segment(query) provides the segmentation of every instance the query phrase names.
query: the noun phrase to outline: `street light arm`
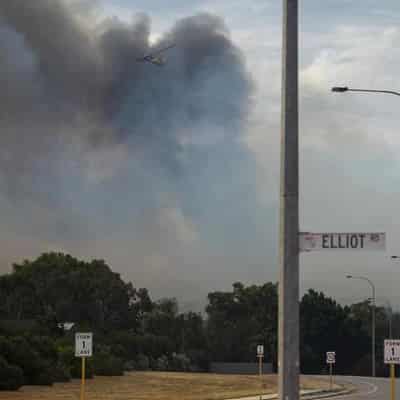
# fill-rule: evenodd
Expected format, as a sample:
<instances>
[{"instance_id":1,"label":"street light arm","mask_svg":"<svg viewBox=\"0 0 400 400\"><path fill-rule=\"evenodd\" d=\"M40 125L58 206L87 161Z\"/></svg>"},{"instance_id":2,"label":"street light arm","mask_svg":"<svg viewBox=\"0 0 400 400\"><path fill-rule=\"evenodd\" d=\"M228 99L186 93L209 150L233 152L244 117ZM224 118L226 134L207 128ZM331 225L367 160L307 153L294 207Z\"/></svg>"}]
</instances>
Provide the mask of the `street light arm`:
<instances>
[{"instance_id":1,"label":"street light arm","mask_svg":"<svg viewBox=\"0 0 400 400\"><path fill-rule=\"evenodd\" d=\"M363 89L354 89L348 88L347 92L348 91L359 92L376 93L390 94L398 96L400 96L400 92L389 90L381 90Z\"/></svg>"},{"instance_id":2,"label":"street light arm","mask_svg":"<svg viewBox=\"0 0 400 400\"><path fill-rule=\"evenodd\" d=\"M362 280L367 281L372 289L373 299L374 305L375 303L375 286L374 284L369 278L361 276L352 276L350 277L354 279L358 279Z\"/></svg>"},{"instance_id":3,"label":"street light arm","mask_svg":"<svg viewBox=\"0 0 400 400\"><path fill-rule=\"evenodd\" d=\"M332 92L341 93L350 91L355 92L374 93L389 94L393 95L400 96L400 92L389 90L379 90L367 89L363 89L344 87L332 87Z\"/></svg>"}]
</instances>

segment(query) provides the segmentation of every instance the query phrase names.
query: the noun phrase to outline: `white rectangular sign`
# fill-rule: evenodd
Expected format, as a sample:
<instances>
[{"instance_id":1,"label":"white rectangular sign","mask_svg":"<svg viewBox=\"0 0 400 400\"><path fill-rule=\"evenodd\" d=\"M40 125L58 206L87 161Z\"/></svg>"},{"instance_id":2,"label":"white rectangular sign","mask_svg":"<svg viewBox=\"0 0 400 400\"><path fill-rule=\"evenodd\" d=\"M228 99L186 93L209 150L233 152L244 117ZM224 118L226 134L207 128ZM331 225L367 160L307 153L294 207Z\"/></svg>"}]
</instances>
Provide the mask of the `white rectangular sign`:
<instances>
[{"instance_id":1,"label":"white rectangular sign","mask_svg":"<svg viewBox=\"0 0 400 400\"><path fill-rule=\"evenodd\" d=\"M76 333L75 336L75 356L78 357L91 357L92 355L93 339L93 334L91 333Z\"/></svg>"},{"instance_id":2,"label":"white rectangular sign","mask_svg":"<svg viewBox=\"0 0 400 400\"><path fill-rule=\"evenodd\" d=\"M258 345L257 348L257 355L259 356L263 356L264 354L264 346L262 345Z\"/></svg>"},{"instance_id":3,"label":"white rectangular sign","mask_svg":"<svg viewBox=\"0 0 400 400\"><path fill-rule=\"evenodd\" d=\"M326 250L337 251L364 251L362 250L371 251L381 251L385 250L386 244L386 233L299 233L299 243L300 251L322 251Z\"/></svg>"},{"instance_id":4,"label":"white rectangular sign","mask_svg":"<svg viewBox=\"0 0 400 400\"><path fill-rule=\"evenodd\" d=\"M384 343L384 362L387 364L400 364L400 340L385 340Z\"/></svg>"},{"instance_id":5,"label":"white rectangular sign","mask_svg":"<svg viewBox=\"0 0 400 400\"><path fill-rule=\"evenodd\" d=\"M335 352L327 352L326 355L326 360L327 364L335 364L336 360L336 356Z\"/></svg>"}]
</instances>

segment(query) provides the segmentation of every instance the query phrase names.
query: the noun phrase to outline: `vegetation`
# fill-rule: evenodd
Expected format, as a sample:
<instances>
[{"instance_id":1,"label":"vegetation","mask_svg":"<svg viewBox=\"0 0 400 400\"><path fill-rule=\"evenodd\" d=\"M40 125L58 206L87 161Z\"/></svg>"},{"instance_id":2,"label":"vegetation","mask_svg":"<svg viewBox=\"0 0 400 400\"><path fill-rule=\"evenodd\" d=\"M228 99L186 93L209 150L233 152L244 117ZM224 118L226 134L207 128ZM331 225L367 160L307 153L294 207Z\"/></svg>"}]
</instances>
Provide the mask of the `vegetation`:
<instances>
[{"instance_id":1,"label":"vegetation","mask_svg":"<svg viewBox=\"0 0 400 400\"><path fill-rule=\"evenodd\" d=\"M270 393L277 393L277 382L276 375L264 375L262 383L258 376L247 376L166 372L136 372L127 373L122 377L97 377L93 380L87 382L85 400L169 400L174 399L197 400L219 400L253 396ZM79 380L67 384L57 385L51 388L34 386L24 387L18 392L0 392L0 400L70 400L79 398ZM319 389L325 390L329 388L329 382L308 377L301 380L301 387L306 390ZM341 388L338 384L334 389Z\"/></svg>"},{"instance_id":2,"label":"vegetation","mask_svg":"<svg viewBox=\"0 0 400 400\"><path fill-rule=\"evenodd\" d=\"M205 317L197 313L179 313L177 301L173 299L153 301L146 289L137 289L130 283L126 283L102 260L83 262L65 254L47 253L34 260L14 265L12 273L0 277L0 389L16 389L22 385L50 385L55 382L66 381L81 374L79 360L74 357L74 332L79 331L93 331L95 340L94 357L87 361L87 378L97 375L120 376L126 371L183 371L194 372L207 370L210 361L253 361L257 344L264 343L267 358L276 368L277 352L277 285L273 283L248 286L236 282L231 292L214 292L209 294ZM369 374L370 332L370 306L368 301L344 307L318 291L310 290L301 299L301 370L306 373L319 373L325 370L325 351L335 350L337 354L336 373ZM388 335L389 317L394 334L400 330L400 317L396 314L389 316L388 311L378 307L376 311L377 319L377 344L381 343ZM377 350L378 371L381 376L387 373L386 368L379 362L383 358L379 344ZM66 332L60 324L73 321L74 327Z\"/></svg>"}]
</instances>

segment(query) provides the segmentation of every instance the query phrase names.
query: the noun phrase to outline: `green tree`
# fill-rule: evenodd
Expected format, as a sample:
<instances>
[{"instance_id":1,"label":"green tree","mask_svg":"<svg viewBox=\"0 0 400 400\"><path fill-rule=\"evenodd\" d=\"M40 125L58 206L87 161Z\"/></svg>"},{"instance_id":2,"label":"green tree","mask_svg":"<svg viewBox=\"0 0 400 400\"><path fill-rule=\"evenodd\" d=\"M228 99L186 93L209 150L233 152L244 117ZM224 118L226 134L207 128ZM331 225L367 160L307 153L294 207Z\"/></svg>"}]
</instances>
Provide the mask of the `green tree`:
<instances>
[{"instance_id":1,"label":"green tree","mask_svg":"<svg viewBox=\"0 0 400 400\"><path fill-rule=\"evenodd\" d=\"M301 369L303 373L321 373L326 367L326 351L335 351L337 355L337 362L335 366L336 372L345 373L351 373L354 366L358 361L366 352L368 348L368 336L364 333L362 322L351 314L350 308L342 306L332 299L327 297L322 293L314 290L310 290L303 296L300 307L301 324L300 322L301 342Z\"/></svg>"},{"instance_id":2,"label":"green tree","mask_svg":"<svg viewBox=\"0 0 400 400\"><path fill-rule=\"evenodd\" d=\"M240 283L234 283L232 292L215 292L208 295L209 304L206 309L208 315L207 328L210 351L215 361L254 361L256 357L256 345L265 344L266 361L276 363L277 325L277 285L270 283L260 286L253 285L246 287Z\"/></svg>"}]
</instances>

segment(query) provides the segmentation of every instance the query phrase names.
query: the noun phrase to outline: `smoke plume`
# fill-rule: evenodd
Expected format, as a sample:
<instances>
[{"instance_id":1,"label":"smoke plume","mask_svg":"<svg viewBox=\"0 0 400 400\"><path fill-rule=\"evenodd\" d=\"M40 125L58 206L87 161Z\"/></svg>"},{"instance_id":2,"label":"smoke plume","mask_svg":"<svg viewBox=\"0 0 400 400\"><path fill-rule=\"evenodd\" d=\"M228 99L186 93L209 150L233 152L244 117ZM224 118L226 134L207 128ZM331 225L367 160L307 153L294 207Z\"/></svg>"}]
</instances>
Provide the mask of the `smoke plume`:
<instances>
[{"instance_id":1,"label":"smoke plume","mask_svg":"<svg viewBox=\"0 0 400 400\"><path fill-rule=\"evenodd\" d=\"M224 135L237 135L247 109L250 91L250 82L246 74L240 52L232 43L222 20L215 16L204 14L182 19L156 44L155 48L173 43L177 46L169 52L167 65L162 68L136 62L137 58L152 50L150 42L150 19L146 16L139 16L129 25L115 18L101 21L86 18L78 4L59 0L6 0L0 2L0 74L1 101L0 116L0 168L2 192L16 196L29 196L39 192L49 194L44 185L49 181L60 190L60 177L70 170L84 170L99 153L98 158L110 151L135 157L149 157L174 174L180 172L182 166L180 161L187 145L209 141Z\"/></svg>"},{"instance_id":2,"label":"smoke plume","mask_svg":"<svg viewBox=\"0 0 400 400\"><path fill-rule=\"evenodd\" d=\"M114 17L100 19L95 3L90 0L0 0L0 211L3 217L0 239L4 245L0 262L7 263L48 250L65 250L84 257L103 257L130 279L140 276L144 286L150 281L156 288L159 275L165 288L166 272L178 280L183 273L209 264L203 247L195 247L208 228L216 235L225 235L218 221L219 214L233 225L231 231L235 236L235 221L226 205L233 198L241 204L242 220L238 222L243 228L254 205L248 202L252 183L241 184L251 172L240 140L250 105L252 86L241 52L234 44L222 19L211 14L201 14L181 19L155 43L151 40L151 21L147 15L136 15L129 24ZM166 53L167 62L163 67L137 62L137 58L170 43L176 45Z\"/></svg>"}]
</instances>

